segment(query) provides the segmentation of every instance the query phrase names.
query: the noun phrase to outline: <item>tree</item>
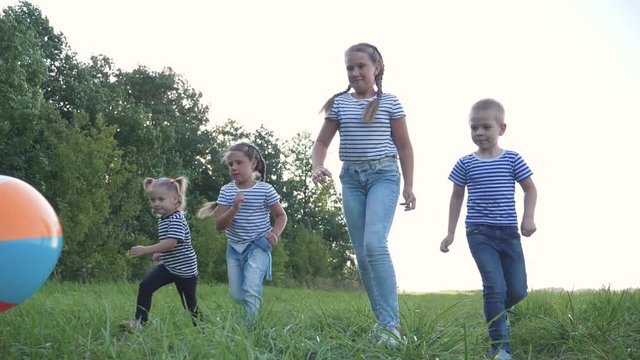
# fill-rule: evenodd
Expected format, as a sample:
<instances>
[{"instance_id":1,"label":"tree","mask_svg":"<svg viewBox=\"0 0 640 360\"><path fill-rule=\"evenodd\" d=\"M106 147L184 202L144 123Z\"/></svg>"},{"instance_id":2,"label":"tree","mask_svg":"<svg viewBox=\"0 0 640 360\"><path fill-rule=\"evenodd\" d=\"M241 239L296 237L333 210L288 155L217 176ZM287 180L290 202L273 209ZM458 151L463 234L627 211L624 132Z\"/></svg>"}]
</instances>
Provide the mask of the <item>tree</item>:
<instances>
[{"instance_id":1,"label":"tree","mask_svg":"<svg viewBox=\"0 0 640 360\"><path fill-rule=\"evenodd\" d=\"M62 255L58 263L59 271L68 276L78 275L104 279L112 279L114 262L122 260L120 255L122 232L110 219L112 199L116 199L121 185L121 151L117 149L117 144L113 137L115 127L105 125L100 115L92 125L85 113L77 113L74 120L75 127L70 127L60 118L52 117L46 127L46 143L51 155L47 172L48 182L44 189L58 212L63 229L65 241Z\"/></svg>"},{"instance_id":2,"label":"tree","mask_svg":"<svg viewBox=\"0 0 640 360\"><path fill-rule=\"evenodd\" d=\"M42 156L42 152L40 145L43 135L42 129L47 108L40 90L40 84L46 76L46 66L40 50L37 38L22 24L7 16L7 9L0 18L0 140L0 153L2 157L0 164L0 173L13 176L27 181L37 188L41 188L44 180L39 170L46 166L46 158Z\"/></svg>"},{"instance_id":3,"label":"tree","mask_svg":"<svg viewBox=\"0 0 640 360\"><path fill-rule=\"evenodd\" d=\"M311 170L310 151L313 143L308 132L295 135L286 145L287 162L286 173L289 175L283 186L285 195L289 199L288 208L292 214L294 224L310 229L319 234L325 242L330 252L330 262L333 276L343 276L346 268L353 264L353 254L340 204L342 199L337 193L335 187L332 182L320 187L312 185L308 176Z\"/></svg>"},{"instance_id":4,"label":"tree","mask_svg":"<svg viewBox=\"0 0 640 360\"><path fill-rule=\"evenodd\" d=\"M302 283L307 284L315 279L329 276L329 250L325 241L318 235L303 226L297 226L290 232L290 236L286 240L286 246L289 254L288 263L290 275L296 280Z\"/></svg>"},{"instance_id":5,"label":"tree","mask_svg":"<svg viewBox=\"0 0 640 360\"><path fill-rule=\"evenodd\" d=\"M299 134L289 141L282 141L264 125L255 131L248 131L232 119L209 128L208 107L201 104L202 94L191 87L187 80L168 67L156 72L141 65L132 71L122 71L106 56L94 56L86 63L79 60L62 33L56 33L38 8L25 1L16 6L4 9L0 18L0 151L0 173L14 176L30 183L50 201L61 219L65 242L57 273L63 279L105 280L139 278L149 265L150 259L129 259L125 253L132 245L156 242L156 219L148 210L148 201L141 185L145 177L186 176L190 179L187 213L204 280L226 281L226 241L222 233L215 231L211 220L199 220L192 216L203 202L215 200L221 187L229 181L227 165L221 162L229 145L242 140L251 141L259 148L267 164L267 179L278 191L289 218L289 224L281 237L282 243L273 249L274 283L284 284L288 278L299 276L306 282L318 276L331 277L342 276L352 262L351 250L340 206L340 198L333 186L314 187L309 182L311 140L308 133Z\"/></svg>"}]
</instances>

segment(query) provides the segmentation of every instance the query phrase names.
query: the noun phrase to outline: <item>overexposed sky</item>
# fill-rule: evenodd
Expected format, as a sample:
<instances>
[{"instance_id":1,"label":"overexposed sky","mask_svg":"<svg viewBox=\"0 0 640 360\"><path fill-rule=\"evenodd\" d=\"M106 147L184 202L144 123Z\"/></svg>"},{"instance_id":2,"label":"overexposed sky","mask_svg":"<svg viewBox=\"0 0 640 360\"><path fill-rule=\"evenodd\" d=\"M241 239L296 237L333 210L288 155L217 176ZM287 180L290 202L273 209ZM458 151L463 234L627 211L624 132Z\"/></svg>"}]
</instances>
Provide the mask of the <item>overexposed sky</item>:
<instances>
[{"instance_id":1,"label":"overexposed sky","mask_svg":"<svg viewBox=\"0 0 640 360\"><path fill-rule=\"evenodd\" d=\"M466 243L462 214L452 252L443 255L437 248L446 231L451 183L446 178L458 157L475 150L469 135L467 117L470 106L481 98L494 97L506 107L507 132L500 141L502 147L519 151L532 169L539 196L536 214L537 233L523 241L531 289L562 287L566 289L640 287L640 268L635 264L640 251L640 238L633 223L638 220L640 197L636 183L639 151L636 145L640 118L640 3L634 0L444 1L403 2L326 0L321 2L243 0L239 1L109 1L33 0L57 32L62 32L84 62L93 54L105 54L120 68L130 70L141 64L155 71L168 66L184 76L211 108L211 120L216 124L232 117L251 131L263 124L284 140L306 130L315 138L323 120L317 111L329 96L347 87L342 52L355 42L371 42L381 50L386 66L383 89L398 96L405 108L416 159L414 190L418 199L416 211L405 213L399 207L389 240L401 291L424 291L479 289L482 283ZM327 164L335 174L339 169L337 136L331 147ZM522 191L517 191L518 210L522 208ZM2 8L17 1L0 0Z\"/></svg>"}]
</instances>

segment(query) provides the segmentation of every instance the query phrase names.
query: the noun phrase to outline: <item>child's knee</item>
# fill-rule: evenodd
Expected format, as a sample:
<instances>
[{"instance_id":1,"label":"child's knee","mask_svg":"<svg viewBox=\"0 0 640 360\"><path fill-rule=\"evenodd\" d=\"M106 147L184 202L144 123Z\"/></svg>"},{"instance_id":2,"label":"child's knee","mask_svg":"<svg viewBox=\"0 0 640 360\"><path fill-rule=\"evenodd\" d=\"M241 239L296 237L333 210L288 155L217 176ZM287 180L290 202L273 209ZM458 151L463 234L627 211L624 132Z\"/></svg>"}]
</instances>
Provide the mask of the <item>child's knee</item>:
<instances>
[{"instance_id":1,"label":"child's knee","mask_svg":"<svg viewBox=\"0 0 640 360\"><path fill-rule=\"evenodd\" d=\"M141 293L152 293L153 291L152 287L150 286L150 282L146 281L147 280L142 280L139 285L138 291Z\"/></svg>"},{"instance_id":2,"label":"child's knee","mask_svg":"<svg viewBox=\"0 0 640 360\"><path fill-rule=\"evenodd\" d=\"M527 289L525 288L518 288L520 289L516 289L513 291L509 291L507 297L508 295L507 302L507 306L510 307L515 305L524 299L528 294Z\"/></svg>"},{"instance_id":3,"label":"child's knee","mask_svg":"<svg viewBox=\"0 0 640 360\"><path fill-rule=\"evenodd\" d=\"M243 295L243 291L240 289L230 289L229 294L232 300L237 303L242 303L243 301L244 296Z\"/></svg>"},{"instance_id":4,"label":"child's knee","mask_svg":"<svg viewBox=\"0 0 640 360\"><path fill-rule=\"evenodd\" d=\"M385 243L366 243L364 248L365 254L369 260L374 259L378 259L388 257L390 256L387 244Z\"/></svg>"},{"instance_id":5,"label":"child's knee","mask_svg":"<svg viewBox=\"0 0 640 360\"><path fill-rule=\"evenodd\" d=\"M507 289L503 286L497 284L493 285L489 284L485 284L483 287L483 297L485 301L498 302L504 302L507 297Z\"/></svg>"}]
</instances>

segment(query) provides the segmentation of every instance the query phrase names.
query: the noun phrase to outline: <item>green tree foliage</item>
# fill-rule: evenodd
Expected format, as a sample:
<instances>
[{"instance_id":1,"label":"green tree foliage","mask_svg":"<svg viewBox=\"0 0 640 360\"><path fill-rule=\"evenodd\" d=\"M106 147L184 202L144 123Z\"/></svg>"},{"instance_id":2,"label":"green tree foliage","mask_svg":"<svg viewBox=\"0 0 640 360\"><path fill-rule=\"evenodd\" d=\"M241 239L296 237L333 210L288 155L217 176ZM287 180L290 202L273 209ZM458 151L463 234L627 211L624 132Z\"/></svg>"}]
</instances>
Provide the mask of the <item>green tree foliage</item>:
<instances>
[{"instance_id":1,"label":"green tree foliage","mask_svg":"<svg viewBox=\"0 0 640 360\"><path fill-rule=\"evenodd\" d=\"M286 243L288 251L295 255L290 258L288 263L291 275L300 282L307 284L315 279L329 276L329 248L326 242L317 234L307 229L303 226L297 226L291 233Z\"/></svg>"},{"instance_id":2,"label":"green tree foliage","mask_svg":"<svg viewBox=\"0 0 640 360\"><path fill-rule=\"evenodd\" d=\"M146 177L189 177L187 218L190 223L202 281L226 282L226 241L224 234L215 230L213 219L196 219L194 215L203 202L215 200L221 187L230 180L226 164L221 162L228 147L237 141L246 140L253 142L261 151L267 163L267 179L281 195L290 221L273 253L273 284L308 283L319 277L337 278L345 276L352 267L352 256L340 207L340 199L332 185L313 187L309 182L311 140L308 133L299 134L290 140L282 141L264 125L252 132L232 120L217 124L209 124L208 107L202 104L202 94L191 87L186 79L169 68L154 71L143 66L127 71L117 68L107 56L92 56L88 62L80 61L62 33L56 33L39 9L26 1L3 10L0 25L0 173L25 180L38 189L51 203L60 217L65 238L63 252L56 270L61 279L96 281L139 279L151 265L151 258L131 258L126 255L129 248L137 244L153 244L156 240L156 218L151 214L141 181Z\"/></svg>"},{"instance_id":3,"label":"green tree foliage","mask_svg":"<svg viewBox=\"0 0 640 360\"><path fill-rule=\"evenodd\" d=\"M75 114L74 121L75 127L70 127L60 119L51 119L47 126L47 145L51 148L50 165L47 176L49 180L46 192L57 210L62 224L65 238L64 247L65 256L61 257L58 265L61 272L65 273L69 272L91 277L113 278L112 267L121 260L120 241L125 235L119 228L114 228L110 216L111 203L121 186L121 153L114 138L115 127L105 125L100 115L92 125L84 112Z\"/></svg>"},{"instance_id":4,"label":"green tree foliage","mask_svg":"<svg viewBox=\"0 0 640 360\"><path fill-rule=\"evenodd\" d=\"M32 183L37 182L36 186L43 184L43 179L34 170L46 166L45 150L38 144L42 143L44 118L47 112L47 107L39 87L46 75L46 67L37 38L29 28L5 15L0 18L0 153L2 157L0 164L0 173L15 176L19 178L30 178Z\"/></svg>"}]
</instances>

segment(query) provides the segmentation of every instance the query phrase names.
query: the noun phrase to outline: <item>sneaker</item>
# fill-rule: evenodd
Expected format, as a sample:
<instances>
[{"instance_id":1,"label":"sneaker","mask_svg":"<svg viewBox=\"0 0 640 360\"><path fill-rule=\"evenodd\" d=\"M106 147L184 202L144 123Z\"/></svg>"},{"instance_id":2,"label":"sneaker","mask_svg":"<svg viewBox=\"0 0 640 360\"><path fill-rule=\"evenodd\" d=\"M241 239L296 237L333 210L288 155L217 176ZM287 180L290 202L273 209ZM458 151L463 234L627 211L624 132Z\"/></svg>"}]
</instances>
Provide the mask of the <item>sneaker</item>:
<instances>
[{"instance_id":1,"label":"sneaker","mask_svg":"<svg viewBox=\"0 0 640 360\"><path fill-rule=\"evenodd\" d=\"M374 327L374 331L379 339L377 343L378 345L385 346L391 348L397 348L399 343L402 339L401 335L398 328L387 328L377 324Z\"/></svg>"},{"instance_id":2,"label":"sneaker","mask_svg":"<svg viewBox=\"0 0 640 360\"><path fill-rule=\"evenodd\" d=\"M510 360L512 359L511 355L504 350L502 349L501 349L494 355L493 359L496 360Z\"/></svg>"},{"instance_id":3,"label":"sneaker","mask_svg":"<svg viewBox=\"0 0 640 360\"><path fill-rule=\"evenodd\" d=\"M131 333L138 331L142 328L142 326L139 320L132 320L130 321L124 321L119 324L119 326L120 330L125 331Z\"/></svg>"}]
</instances>

